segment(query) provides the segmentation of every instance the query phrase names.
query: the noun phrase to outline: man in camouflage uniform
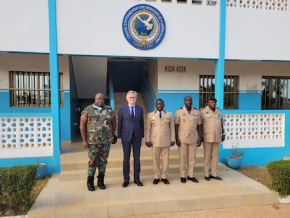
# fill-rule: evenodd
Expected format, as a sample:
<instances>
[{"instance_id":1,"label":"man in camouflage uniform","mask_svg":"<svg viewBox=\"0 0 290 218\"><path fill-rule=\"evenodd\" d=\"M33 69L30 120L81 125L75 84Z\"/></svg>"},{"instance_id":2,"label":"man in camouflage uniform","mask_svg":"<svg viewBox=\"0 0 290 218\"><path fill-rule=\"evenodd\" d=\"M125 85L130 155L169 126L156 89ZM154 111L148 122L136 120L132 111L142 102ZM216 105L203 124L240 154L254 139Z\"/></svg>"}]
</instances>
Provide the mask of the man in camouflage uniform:
<instances>
[{"instance_id":1,"label":"man in camouflage uniform","mask_svg":"<svg viewBox=\"0 0 290 218\"><path fill-rule=\"evenodd\" d=\"M83 141L83 146L85 149L89 149L88 156L89 156L88 171L87 186L89 191L95 191L94 182L94 177L97 167L99 172L98 179L98 185L101 189L105 189L104 180L105 173L106 169L107 161L111 144L113 142L116 125L116 120L114 112L111 107L104 104L104 96L101 92L95 95L95 100L94 104L86 107L81 114L80 128L81 134Z\"/></svg>"}]
</instances>

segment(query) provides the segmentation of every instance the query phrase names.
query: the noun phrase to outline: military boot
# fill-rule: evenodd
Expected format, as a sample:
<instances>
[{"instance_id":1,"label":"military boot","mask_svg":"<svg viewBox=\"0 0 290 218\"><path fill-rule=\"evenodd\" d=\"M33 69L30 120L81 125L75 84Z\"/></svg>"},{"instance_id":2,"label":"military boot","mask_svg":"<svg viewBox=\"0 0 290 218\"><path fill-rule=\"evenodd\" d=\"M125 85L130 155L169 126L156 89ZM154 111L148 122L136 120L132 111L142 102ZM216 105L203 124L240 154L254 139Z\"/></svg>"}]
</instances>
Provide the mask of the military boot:
<instances>
[{"instance_id":1,"label":"military boot","mask_svg":"<svg viewBox=\"0 0 290 218\"><path fill-rule=\"evenodd\" d=\"M99 188L100 186L100 189L106 189L106 187L104 183L104 177L105 175L100 173L97 178L98 178L98 182L97 183Z\"/></svg>"},{"instance_id":2,"label":"military boot","mask_svg":"<svg viewBox=\"0 0 290 218\"><path fill-rule=\"evenodd\" d=\"M89 191L95 191L94 182L94 176L88 176L87 179L87 186Z\"/></svg>"}]
</instances>

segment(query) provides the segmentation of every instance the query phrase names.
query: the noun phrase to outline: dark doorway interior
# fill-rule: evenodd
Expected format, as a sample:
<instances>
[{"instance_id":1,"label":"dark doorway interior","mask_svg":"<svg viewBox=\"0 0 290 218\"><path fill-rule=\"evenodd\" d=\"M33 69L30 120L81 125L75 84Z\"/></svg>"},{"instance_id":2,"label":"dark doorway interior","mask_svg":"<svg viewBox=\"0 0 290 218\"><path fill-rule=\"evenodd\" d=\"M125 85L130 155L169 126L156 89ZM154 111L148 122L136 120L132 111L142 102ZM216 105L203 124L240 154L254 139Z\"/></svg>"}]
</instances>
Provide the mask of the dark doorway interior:
<instances>
[{"instance_id":1,"label":"dark doorway interior","mask_svg":"<svg viewBox=\"0 0 290 218\"><path fill-rule=\"evenodd\" d=\"M108 71L110 74L112 78L113 82L114 92L126 92L129 90L133 90L139 92L141 91L141 80L142 76L141 75L143 72L145 68L146 64L146 59L138 61L134 60L123 60L125 59L117 60L112 59L108 61Z\"/></svg>"}]
</instances>

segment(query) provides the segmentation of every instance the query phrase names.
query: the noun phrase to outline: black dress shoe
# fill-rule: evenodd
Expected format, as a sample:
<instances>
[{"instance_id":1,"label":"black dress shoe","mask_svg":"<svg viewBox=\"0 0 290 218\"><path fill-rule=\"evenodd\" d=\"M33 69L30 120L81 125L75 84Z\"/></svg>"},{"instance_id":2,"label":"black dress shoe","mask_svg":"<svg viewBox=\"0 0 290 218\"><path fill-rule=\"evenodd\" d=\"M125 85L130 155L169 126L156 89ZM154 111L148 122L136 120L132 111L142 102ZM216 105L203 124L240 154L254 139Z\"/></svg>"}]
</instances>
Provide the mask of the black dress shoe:
<instances>
[{"instance_id":1,"label":"black dress shoe","mask_svg":"<svg viewBox=\"0 0 290 218\"><path fill-rule=\"evenodd\" d=\"M206 182L207 181L210 181L210 177L205 177Z\"/></svg>"},{"instance_id":2,"label":"black dress shoe","mask_svg":"<svg viewBox=\"0 0 290 218\"><path fill-rule=\"evenodd\" d=\"M186 183L186 178L181 177L181 183Z\"/></svg>"},{"instance_id":3,"label":"black dress shoe","mask_svg":"<svg viewBox=\"0 0 290 218\"><path fill-rule=\"evenodd\" d=\"M193 181L191 182L199 183L199 181L194 177L190 178L192 177L187 177L187 179Z\"/></svg>"},{"instance_id":4,"label":"black dress shoe","mask_svg":"<svg viewBox=\"0 0 290 218\"><path fill-rule=\"evenodd\" d=\"M143 183L139 180L134 180L134 183L138 185L139 186L143 186Z\"/></svg>"},{"instance_id":5,"label":"black dress shoe","mask_svg":"<svg viewBox=\"0 0 290 218\"><path fill-rule=\"evenodd\" d=\"M223 180L223 179L217 176L215 177L211 175L210 174L210 178L212 178L216 180Z\"/></svg>"},{"instance_id":6,"label":"black dress shoe","mask_svg":"<svg viewBox=\"0 0 290 218\"><path fill-rule=\"evenodd\" d=\"M153 184L158 184L160 180L161 179L154 179L153 182Z\"/></svg>"},{"instance_id":7,"label":"black dress shoe","mask_svg":"<svg viewBox=\"0 0 290 218\"><path fill-rule=\"evenodd\" d=\"M162 182L164 182L164 184L170 184L168 180L166 179L161 179Z\"/></svg>"},{"instance_id":8,"label":"black dress shoe","mask_svg":"<svg viewBox=\"0 0 290 218\"><path fill-rule=\"evenodd\" d=\"M123 182L122 187L124 187L124 188L128 186L129 185L129 181L124 181L124 184Z\"/></svg>"}]
</instances>

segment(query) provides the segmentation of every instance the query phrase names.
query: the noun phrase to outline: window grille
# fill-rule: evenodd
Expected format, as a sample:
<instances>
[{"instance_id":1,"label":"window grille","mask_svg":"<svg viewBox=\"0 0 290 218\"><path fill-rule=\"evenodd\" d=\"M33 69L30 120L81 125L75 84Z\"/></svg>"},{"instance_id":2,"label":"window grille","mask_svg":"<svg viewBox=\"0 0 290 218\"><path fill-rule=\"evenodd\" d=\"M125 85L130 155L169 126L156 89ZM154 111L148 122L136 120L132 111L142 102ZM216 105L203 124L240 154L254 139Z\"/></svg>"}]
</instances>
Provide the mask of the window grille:
<instances>
[{"instance_id":1,"label":"window grille","mask_svg":"<svg viewBox=\"0 0 290 218\"><path fill-rule=\"evenodd\" d=\"M238 76L225 76L224 79L224 109L237 109L238 93ZM201 74L200 79L199 104L201 109L207 106L207 101L210 96L214 96L215 90L215 76L213 75L202 75Z\"/></svg>"},{"instance_id":2,"label":"window grille","mask_svg":"<svg viewBox=\"0 0 290 218\"><path fill-rule=\"evenodd\" d=\"M270 110L277 109L275 110L284 109L290 109L290 77L265 76L263 76L262 79L262 87L261 100L262 110Z\"/></svg>"},{"instance_id":3,"label":"window grille","mask_svg":"<svg viewBox=\"0 0 290 218\"><path fill-rule=\"evenodd\" d=\"M10 89L10 103L11 107L51 107L51 95L50 72L24 72L15 71L9 72L10 82L9 91ZM64 107L64 100L63 79L63 75L64 74L60 73L60 105Z\"/></svg>"}]
</instances>

